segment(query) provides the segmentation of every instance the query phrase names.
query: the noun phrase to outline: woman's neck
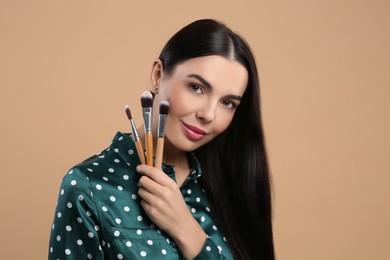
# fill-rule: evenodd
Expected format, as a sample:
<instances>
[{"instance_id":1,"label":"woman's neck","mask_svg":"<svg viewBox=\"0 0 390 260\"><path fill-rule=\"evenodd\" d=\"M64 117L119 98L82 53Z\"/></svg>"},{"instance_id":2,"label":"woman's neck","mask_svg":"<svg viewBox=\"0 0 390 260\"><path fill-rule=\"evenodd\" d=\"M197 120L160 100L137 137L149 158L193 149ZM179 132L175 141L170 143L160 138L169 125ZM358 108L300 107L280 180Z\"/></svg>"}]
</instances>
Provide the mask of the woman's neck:
<instances>
[{"instance_id":1,"label":"woman's neck","mask_svg":"<svg viewBox=\"0 0 390 260\"><path fill-rule=\"evenodd\" d=\"M169 141L170 140L165 137L164 142L163 163L174 166L175 168L175 177L179 186L181 186L189 174L190 168L186 152L178 149ZM145 148L144 127L142 124L138 130L139 136ZM154 156L155 156L157 140L154 137Z\"/></svg>"}]
</instances>

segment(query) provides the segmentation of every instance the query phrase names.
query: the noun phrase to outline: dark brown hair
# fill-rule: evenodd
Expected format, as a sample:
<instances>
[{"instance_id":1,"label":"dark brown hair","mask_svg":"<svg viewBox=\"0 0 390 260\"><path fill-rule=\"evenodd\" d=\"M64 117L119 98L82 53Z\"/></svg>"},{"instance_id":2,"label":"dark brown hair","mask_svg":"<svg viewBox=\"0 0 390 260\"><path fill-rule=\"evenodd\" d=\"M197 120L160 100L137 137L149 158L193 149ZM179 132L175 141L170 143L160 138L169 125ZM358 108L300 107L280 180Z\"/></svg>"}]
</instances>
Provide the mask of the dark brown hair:
<instances>
[{"instance_id":1,"label":"dark brown hair","mask_svg":"<svg viewBox=\"0 0 390 260\"><path fill-rule=\"evenodd\" d=\"M165 73L170 74L178 64L192 58L211 55L218 55L235 60L242 64L248 71L248 84L240 104L229 127L221 134L212 141L195 151L204 171L203 182L216 219L229 243L235 259L254 259L271 260L275 259L272 226L271 187L269 169L263 131L260 109L260 95L258 75L255 60L251 51L245 40L222 23L209 19L204 19L193 22L180 30L167 42L160 55Z\"/></svg>"}]
</instances>

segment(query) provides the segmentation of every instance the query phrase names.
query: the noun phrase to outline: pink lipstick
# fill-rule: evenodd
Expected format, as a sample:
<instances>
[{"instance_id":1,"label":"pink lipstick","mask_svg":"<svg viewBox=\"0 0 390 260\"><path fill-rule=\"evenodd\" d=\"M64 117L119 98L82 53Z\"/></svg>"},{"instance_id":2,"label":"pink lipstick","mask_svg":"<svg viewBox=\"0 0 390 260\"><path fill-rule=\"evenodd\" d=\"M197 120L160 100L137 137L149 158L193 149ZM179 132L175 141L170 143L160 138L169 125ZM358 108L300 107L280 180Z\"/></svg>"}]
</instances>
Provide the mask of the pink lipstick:
<instances>
[{"instance_id":1,"label":"pink lipstick","mask_svg":"<svg viewBox=\"0 0 390 260\"><path fill-rule=\"evenodd\" d=\"M190 140L197 141L203 138L203 137L208 133L203 130L194 126L186 124L183 121L182 123L182 127L185 134Z\"/></svg>"}]
</instances>

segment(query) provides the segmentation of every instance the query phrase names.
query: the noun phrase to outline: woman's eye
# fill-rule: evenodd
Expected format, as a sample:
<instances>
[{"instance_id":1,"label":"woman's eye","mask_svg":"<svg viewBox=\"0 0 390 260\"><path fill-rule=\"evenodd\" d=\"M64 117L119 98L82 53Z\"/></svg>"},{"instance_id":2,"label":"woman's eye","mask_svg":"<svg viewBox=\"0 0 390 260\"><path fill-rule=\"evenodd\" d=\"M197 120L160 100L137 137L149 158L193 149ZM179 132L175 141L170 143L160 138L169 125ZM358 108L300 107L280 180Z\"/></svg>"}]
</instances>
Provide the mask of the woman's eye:
<instances>
[{"instance_id":1,"label":"woman's eye","mask_svg":"<svg viewBox=\"0 0 390 260\"><path fill-rule=\"evenodd\" d=\"M222 104L228 108L233 109L235 109L237 106L237 104L229 100L225 100L221 102L223 103Z\"/></svg>"},{"instance_id":2,"label":"woman's eye","mask_svg":"<svg viewBox=\"0 0 390 260\"><path fill-rule=\"evenodd\" d=\"M190 84L189 87L196 93L201 94L203 93L202 88L198 85L194 84Z\"/></svg>"}]
</instances>

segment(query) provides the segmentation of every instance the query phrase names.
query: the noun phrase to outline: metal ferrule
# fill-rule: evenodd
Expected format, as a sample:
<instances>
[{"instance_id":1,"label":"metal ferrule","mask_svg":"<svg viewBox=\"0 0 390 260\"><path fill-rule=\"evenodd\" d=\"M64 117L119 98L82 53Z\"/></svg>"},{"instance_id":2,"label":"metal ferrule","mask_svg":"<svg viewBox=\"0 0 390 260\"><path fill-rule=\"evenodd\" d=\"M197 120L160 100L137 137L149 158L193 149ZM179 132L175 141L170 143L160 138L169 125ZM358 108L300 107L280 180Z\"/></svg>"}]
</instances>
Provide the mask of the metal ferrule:
<instances>
[{"instance_id":1,"label":"metal ferrule","mask_svg":"<svg viewBox=\"0 0 390 260\"><path fill-rule=\"evenodd\" d=\"M160 114L159 116L158 133L158 138L163 138L165 133L164 128L165 130L166 116L165 114Z\"/></svg>"},{"instance_id":2,"label":"metal ferrule","mask_svg":"<svg viewBox=\"0 0 390 260\"><path fill-rule=\"evenodd\" d=\"M134 139L135 142L136 140L136 142L140 140L138 133L133 120L130 120L132 131Z\"/></svg>"},{"instance_id":3,"label":"metal ferrule","mask_svg":"<svg viewBox=\"0 0 390 260\"><path fill-rule=\"evenodd\" d=\"M152 123L152 107L142 108L143 112L144 122L145 134L149 134L151 133Z\"/></svg>"}]
</instances>

